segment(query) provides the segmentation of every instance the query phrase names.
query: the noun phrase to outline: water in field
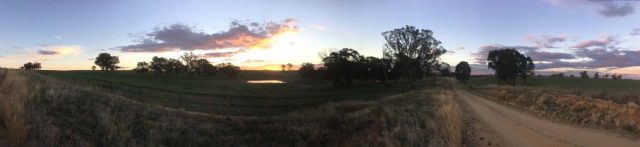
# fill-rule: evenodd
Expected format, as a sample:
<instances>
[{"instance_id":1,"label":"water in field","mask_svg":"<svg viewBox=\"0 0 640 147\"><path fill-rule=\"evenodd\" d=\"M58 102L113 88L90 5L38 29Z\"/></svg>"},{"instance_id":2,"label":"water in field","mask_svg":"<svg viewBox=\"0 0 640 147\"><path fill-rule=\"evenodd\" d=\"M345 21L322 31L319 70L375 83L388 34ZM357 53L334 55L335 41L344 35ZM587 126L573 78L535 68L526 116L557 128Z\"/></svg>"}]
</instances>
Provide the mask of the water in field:
<instances>
[{"instance_id":1,"label":"water in field","mask_svg":"<svg viewBox=\"0 0 640 147\"><path fill-rule=\"evenodd\" d=\"M279 80L248 80L247 83L254 84L281 84L286 83L286 82Z\"/></svg>"}]
</instances>

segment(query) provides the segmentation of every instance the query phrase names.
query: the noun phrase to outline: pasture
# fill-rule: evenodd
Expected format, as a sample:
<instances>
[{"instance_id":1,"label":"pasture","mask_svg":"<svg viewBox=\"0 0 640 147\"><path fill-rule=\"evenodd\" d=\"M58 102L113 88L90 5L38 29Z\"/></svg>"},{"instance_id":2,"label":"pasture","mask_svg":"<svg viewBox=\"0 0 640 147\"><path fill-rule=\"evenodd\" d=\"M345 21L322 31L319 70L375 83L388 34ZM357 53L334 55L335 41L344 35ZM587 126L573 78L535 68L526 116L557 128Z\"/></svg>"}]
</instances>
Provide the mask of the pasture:
<instances>
[{"instance_id":1,"label":"pasture","mask_svg":"<svg viewBox=\"0 0 640 147\"><path fill-rule=\"evenodd\" d=\"M152 105L159 105L201 112L239 116L263 116L280 115L299 110L316 107L322 104L351 100L375 100L390 95L410 91L406 87L399 84L389 87L379 84L372 84L358 83L349 88L335 88L330 80L306 80L301 78L296 71L241 71L236 79L224 79L219 76L200 77L195 80L183 75L178 76L173 74L163 75L155 75L151 73L137 73L126 71L109 72L91 71L41 71L41 73L78 84L119 94ZM283 84L248 84L247 80L281 80L287 82ZM427 86L424 80L417 85L422 87Z\"/></svg>"},{"instance_id":2,"label":"pasture","mask_svg":"<svg viewBox=\"0 0 640 147\"><path fill-rule=\"evenodd\" d=\"M563 90L567 90L587 92L609 93L624 94L640 94L640 81L636 80L625 79L621 80L603 79L587 79L564 77L565 78L553 77L531 77L527 79L526 86L533 87L554 89ZM469 84L479 86L487 85L492 84L498 84L497 80L492 76L474 76L470 78ZM522 80L518 78L518 85L522 85Z\"/></svg>"}]
</instances>

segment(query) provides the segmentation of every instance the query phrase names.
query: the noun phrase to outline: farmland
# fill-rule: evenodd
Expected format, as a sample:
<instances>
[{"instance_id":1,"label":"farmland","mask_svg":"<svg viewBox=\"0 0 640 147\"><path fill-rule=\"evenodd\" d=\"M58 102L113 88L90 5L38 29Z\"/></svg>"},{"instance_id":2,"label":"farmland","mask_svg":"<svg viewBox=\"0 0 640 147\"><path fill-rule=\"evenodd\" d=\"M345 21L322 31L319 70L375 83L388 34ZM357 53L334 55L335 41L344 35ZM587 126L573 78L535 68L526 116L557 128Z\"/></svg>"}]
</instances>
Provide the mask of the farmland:
<instances>
[{"instance_id":1,"label":"farmland","mask_svg":"<svg viewBox=\"0 0 640 147\"><path fill-rule=\"evenodd\" d=\"M567 77L563 78L553 77L532 77L527 80L526 86L532 87L552 89L576 91L598 93L621 94L640 94L640 81L636 80L622 79L624 80L600 79L591 79L571 78ZM497 80L492 76L474 76L469 82L469 84L477 86L481 86L493 84L498 84ZM520 79L517 84L520 85L522 81Z\"/></svg>"},{"instance_id":2,"label":"farmland","mask_svg":"<svg viewBox=\"0 0 640 147\"><path fill-rule=\"evenodd\" d=\"M351 98L347 95L335 96L341 99L330 102L304 100L314 105L276 116L241 116L259 112L251 107L226 106L241 111L236 114L219 112L205 113L183 110L188 108L179 107L173 108L148 103L128 96L124 90L119 86L90 86L100 82L74 79L66 79L61 75L70 74L88 74L81 71L66 72L1 70L0 75L5 76L0 85L0 96L4 97L0 103L4 109L0 109L0 117L10 136L6 138L11 144L29 146L45 146L53 144L61 146L84 146L77 143L99 146L286 146L351 146L358 145L381 146L446 146L460 143L462 138L462 123L461 114L451 92L442 88L445 81L441 80L433 84L422 84L418 90L388 91L364 100ZM347 88L342 91L366 95L363 90L369 88L376 90L383 88L371 86ZM225 99L239 104L254 102L257 106L260 101L239 96ZM265 105L260 111L268 111L259 115L275 115L274 106ZM112 73L111 77L124 76L130 73ZM202 107L214 108L221 106L204 103ZM265 97L259 99L280 99L275 97ZM154 97L142 98L150 102ZM223 99L205 99L210 101ZM240 85L245 82L235 81ZM390 89L407 89L398 87ZM212 83L218 80L210 79Z\"/></svg>"},{"instance_id":3,"label":"farmland","mask_svg":"<svg viewBox=\"0 0 640 147\"><path fill-rule=\"evenodd\" d=\"M185 76L144 74L127 71L110 72L82 71L42 71L42 74L62 79L86 86L120 94L142 102L177 108L181 108L192 111L233 115L255 116L278 115L327 103L349 100L374 100L394 94L409 91L405 86L399 85L388 87L381 84L357 84L350 88L335 88L329 80L305 80L299 77L297 72L285 71L243 71L234 79L225 79L215 76L194 80ZM246 80L281 80L288 83L282 84L248 84ZM420 87L428 86L428 81L419 82Z\"/></svg>"}]
</instances>

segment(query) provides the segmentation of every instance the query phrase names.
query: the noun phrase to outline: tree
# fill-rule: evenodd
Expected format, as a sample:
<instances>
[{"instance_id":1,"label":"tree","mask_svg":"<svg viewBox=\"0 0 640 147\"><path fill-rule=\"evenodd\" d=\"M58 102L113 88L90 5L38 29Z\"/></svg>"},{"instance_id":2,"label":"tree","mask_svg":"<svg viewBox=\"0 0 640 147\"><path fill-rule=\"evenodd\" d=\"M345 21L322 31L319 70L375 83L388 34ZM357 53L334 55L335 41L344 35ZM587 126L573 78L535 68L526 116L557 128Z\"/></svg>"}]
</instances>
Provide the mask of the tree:
<instances>
[{"instance_id":1,"label":"tree","mask_svg":"<svg viewBox=\"0 0 640 147\"><path fill-rule=\"evenodd\" d=\"M217 71L217 67L212 65L207 59L199 59L197 60L196 61L196 73L200 74L211 75L215 75L216 71Z\"/></svg>"},{"instance_id":2,"label":"tree","mask_svg":"<svg viewBox=\"0 0 640 147\"><path fill-rule=\"evenodd\" d=\"M469 65L466 61L462 61L458 63L455 68L455 78L459 81L463 82L463 83L469 80L471 71L471 69Z\"/></svg>"},{"instance_id":3,"label":"tree","mask_svg":"<svg viewBox=\"0 0 640 147\"><path fill-rule=\"evenodd\" d=\"M300 75L304 78L308 78L306 79L313 77L314 73L315 73L315 69L313 64L307 62L302 64L298 71Z\"/></svg>"},{"instance_id":4,"label":"tree","mask_svg":"<svg viewBox=\"0 0 640 147\"><path fill-rule=\"evenodd\" d=\"M526 57L523 55L520 56L519 70L519 74L522 80L523 80L523 84L526 84L526 78L527 78L534 75L535 74L534 69L535 69L535 65L530 57Z\"/></svg>"},{"instance_id":5,"label":"tree","mask_svg":"<svg viewBox=\"0 0 640 147\"><path fill-rule=\"evenodd\" d=\"M149 67L156 75L158 74L167 72L168 66L168 60L166 58L162 57L153 56L152 60L149 65Z\"/></svg>"},{"instance_id":6,"label":"tree","mask_svg":"<svg viewBox=\"0 0 640 147\"><path fill-rule=\"evenodd\" d=\"M354 78L356 73L357 72L352 69L356 69L358 65L358 61L364 58L355 50L348 48L344 48L339 51L330 53L329 56L322 59L325 67L327 68L327 71L330 75L334 82L334 86L338 87L349 86L352 84Z\"/></svg>"},{"instance_id":7,"label":"tree","mask_svg":"<svg viewBox=\"0 0 640 147\"><path fill-rule=\"evenodd\" d=\"M19 68L21 69L28 70L40 70L42 68L41 63L35 62L31 63L33 62L30 62L23 64L23 66Z\"/></svg>"},{"instance_id":8,"label":"tree","mask_svg":"<svg viewBox=\"0 0 640 147\"><path fill-rule=\"evenodd\" d=\"M286 66L287 65L283 64L281 66L282 71L284 72L286 70Z\"/></svg>"},{"instance_id":9,"label":"tree","mask_svg":"<svg viewBox=\"0 0 640 147\"><path fill-rule=\"evenodd\" d=\"M595 72L597 73L594 73L594 77L592 78L596 79L599 79L600 77L600 76L599 72Z\"/></svg>"},{"instance_id":10,"label":"tree","mask_svg":"<svg viewBox=\"0 0 640 147\"><path fill-rule=\"evenodd\" d=\"M441 42L435 39L431 30L417 29L412 26L407 26L388 31L382 33L386 41L383 51L386 58L392 60L395 66L402 76L407 79L411 86L413 87L415 81L423 76L437 62L440 55L446 53L446 50L441 46Z\"/></svg>"},{"instance_id":11,"label":"tree","mask_svg":"<svg viewBox=\"0 0 640 147\"><path fill-rule=\"evenodd\" d=\"M228 79L235 78L240 70L240 67L234 65L230 63L220 63L222 64L218 64L218 66L217 66L223 76L224 77Z\"/></svg>"},{"instance_id":12,"label":"tree","mask_svg":"<svg viewBox=\"0 0 640 147\"><path fill-rule=\"evenodd\" d=\"M589 79L589 75L588 75L587 71L584 71L580 72L580 78L585 79Z\"/></svg>"},{"instance_id":13,"label":"tree","mask_svg":"<svg viewBox=\"0 0 640 147\"><path fill-rule=\"evenodd\" d=\"M94 72L96 70L96 66L92 66L91 68Z\"/></svg>"},{"instance_id":14,"label":"tree","mask_svg":"<svg viewBox=\"0 0 640 147\"><path fill-rule=\"evenodd\" d=\"M451 67L448 63L442 62L438 64L437 63L436 69L441 77L447 77L451 75Z\"/></svg>"},{"instance_id":15,"label":"tree","mask_svg":"<svg viewBox=\"0 0 640 147\"><path fill-rule=\"evenodd\" d=\"M533 63L531 58L524 55L512 48L505 48L507 49L494 50L490 51L487 59L489 68L495 70L495 75L499 82L504 83L516 84L516 79L519 75L526 83L526 78L533 75L533 69L536 67Z\"/></svg>"},{"instance_id":16,"label":"tree","mask_svg":"<svg viewBox=\"0 0 640 147\"><path fill-rule=\"evenodd\" d=\"M145 73L149 71L149 64L146 62L138 62L136 68L132 69L134 72L141 73Z\"/></svg>"},{"instance_id":17,"label":"tree","mask_svg":"<svg viewBox=\"0 0 640 147\"><path fill-rule=\"evenodd\" d=\"M167 72L172 72L178 76L179 78L179 74L184 71L186 70L186 66L179 60L171 58L167 62L166 68Z\"/></svg>"},{"instance_id":18,"label":"tree","mask_svg":"<svg viewBox=\"0 0 640 147\"><path fill-rule=\"evenodd\" d=\"M291 71L293 67L293 64L289 63L286 64L288 65L286 65L289 71Z\"/></svg>"},{"instance_id":19,"label":"tree","mask_svg":"<svg viewBox=\"0 0 640 147\"><path fill-rule=\"evenodd\" d=\"M194 79L197 79L197 73L198 75L197 68L197 64L198 56L194 55L193 52L188 52L190 53L185 53L179 58L184 61L186 68L190 75L192 75Z\"/></svg>"},{"instance_id":20,"label":"tree","mask_svg":"<svg viewBox=\"0 0 640 147\"><path fill-rule=\"evenodd\" d=\"M119 68L120 67L116 65L119 64L119 58L116 56L112 56L108 53L100 53L94 62L94 63L100 67L102 71L107 71L111 70L112 71Z\"/></svg>"}]
</instances>

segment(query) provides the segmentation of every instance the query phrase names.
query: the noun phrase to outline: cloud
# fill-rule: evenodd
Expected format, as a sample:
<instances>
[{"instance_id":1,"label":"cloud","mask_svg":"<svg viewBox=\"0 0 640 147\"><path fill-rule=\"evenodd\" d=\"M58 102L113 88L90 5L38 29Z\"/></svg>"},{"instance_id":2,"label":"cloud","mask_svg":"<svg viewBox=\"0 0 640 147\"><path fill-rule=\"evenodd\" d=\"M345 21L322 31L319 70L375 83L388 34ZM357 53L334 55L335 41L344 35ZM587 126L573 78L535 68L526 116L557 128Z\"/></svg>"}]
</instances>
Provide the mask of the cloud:
<instances>
[{"instance_id":1,"label":"cloud","mask_svg":"<svg viewBox=\"0 0 640 147\"><path fill-rule=\"evenodd\" d=\"M570 53L552 52L543 51L533 50L535 51L530 51L525 53L525 55L531 57L533 60L538 61L545 61L554 62L558 61L562 59L572 59L576 57L574 55Z\"/></svg>"},{"instance_id":2,"label":"cloud","mask_svg":"<svg viewBox=\"0 0 640 147\"><path fill-rule=\"evenodd\" d=\"M634 28L630 34L631 36L635 36L640 35L640 28L635 28L635 30Z\"/></svg>"},{"instance_id":3,"label":"cloud","mask_svg":"<svg viewBox=\"0 0 640 147\"><path fill-rule=\"evenodd\" d=\"M245 49L238 49L240 50L233 51L215 52L206 53L201 55L199 55L199 57L206 58L216 58L231 57L236 54L248 51Z\"/></svg>"},{"instance_id":4,"label":"cloud","mask_svg":"<svg viewBox=\"0 0 640 147\"><path fill-rule=\"evenodd\" d=\"M581 0L545 0L553 6L557 7L564 6L570 6L589 5L593 6L597 12L597 13L601 15L609 18L618 17L622 17L632 15L635 11L635 7L629 2L621 3L623 2L616 2L615 0L607 1L601 0L597 1Z\"/></svg>"},{"instance_id":5,"label":"cloud","mask_svg":"<svg viewBox=\"0 0 640 147\"><path fill-rule=\"evenodd\" d=\"M499 44L487 44L489 45L485 45L481 46L478 52L472 54L474 62L480 64L486 64L486 60L489 52L493 50L495 50L507 48L514 48L517 50L521 52L528 52L538 50L538 48L537 47L525 46L506 46Z\"/></svg>"},{"instance_id":6,"label":"cloud","mask_svg":"<svg viewBox=\"0 0 640 147\"><path fill-rule=\"evenodd\" d=\"M208 50L213 50L231 48L269 48L272 42L272 38L287 32L298 32L297 21L294 19L287 19L281 22L266 22L262 23L254 22L249 23L237 21L232 21L229 30L216 33L208 33L195 31L193 28L180 24L175 24L157 28L152 32L140 37L137 44L123 46L117 47L124 52L156 52L179 51Z\"/></svg>"},{"instance_id":7,"label":"cloud","mask_svg":"<svg viewBox=\"0 0 640 147\"><path fill-rule=\"evenodd\" d=\"M568 39L564 36L556 36L558 37L543 35L538 37L532 36L525 36L524 40L528 42L533 43L536 47L541 48L558 48L555 46L558 42L559 43L566 41Z\"/></svg>"},{"instance_id":8,"label":"cloud","mask_svg":"<svg viewBox=\"0 0 640 147\"><path fill-rule=\"evenodd\" d=\"M43 50L39 50L38 53L42 55L55 55L60 54L58 52L54 51Z\"/></svg>"},{"instance_id":9,"label":"cloud","mask_svg":"<svg viewBox=\"0 0 640 147\"><path fill-rule=\"evenodd\" d=\"M53 35L54 38L58 39L62 39L62 37L58 35Z\"/></svg>"},{"instance_id":10,"label":"cloud","mask_svg":"<svg viewBox=\"0 0 640 147\"><path fill-rule=\"evenodd\" d=\"M613 3L608 3L602 2L601 5L603 8L598 12L602 15L608 17L620 17L630 15L634 13L635 9L630 3L626 3L623 5L617 5Z\"/></svg>"},{"instance_id":11,"label":"cloud","mask_svg":"<svg viewBox=\"0 0 640 147\"><path fill-rule=\"evenodd\" d=\"M249 59L242 62L245 63L257 63L272 62L269 60L255 59Z\"/></svg>"},{"instance_id":12,"label":"cloud","mask_svg":"<svg viewBox=\"0 0 640 147\"><path fill-rule=\"evenodd\" d=\"M592 59L590 61L582 63L582 66L591 68L604 67L623 67L636 66L640 66L640 51L621 50L617 49L580 49L575 52L576 57L580 57Z\"/></svg>"},{"instance_id":13,"label":"cloud","mask_svg":"<svg viewBox=\"0 0 640 147\"><path fill-rule=\"evenodd\" d=\"M581 42L573 46L570 47L574 48L578 48L580 49L592 47L604 47L609 46L615 44L619 43L618 42L615 37L611 36L604 36L599 39L595 40L589 40Z\"/></svg>"}]
</instances>

